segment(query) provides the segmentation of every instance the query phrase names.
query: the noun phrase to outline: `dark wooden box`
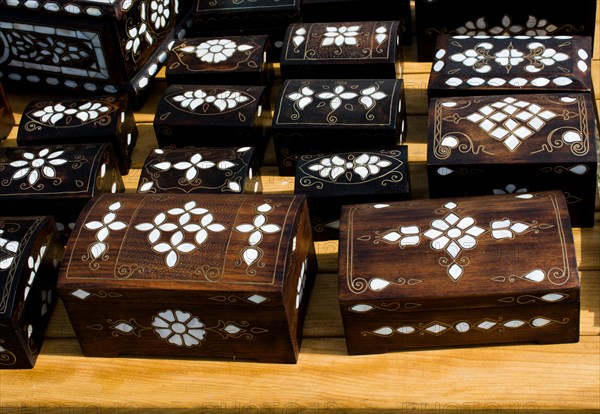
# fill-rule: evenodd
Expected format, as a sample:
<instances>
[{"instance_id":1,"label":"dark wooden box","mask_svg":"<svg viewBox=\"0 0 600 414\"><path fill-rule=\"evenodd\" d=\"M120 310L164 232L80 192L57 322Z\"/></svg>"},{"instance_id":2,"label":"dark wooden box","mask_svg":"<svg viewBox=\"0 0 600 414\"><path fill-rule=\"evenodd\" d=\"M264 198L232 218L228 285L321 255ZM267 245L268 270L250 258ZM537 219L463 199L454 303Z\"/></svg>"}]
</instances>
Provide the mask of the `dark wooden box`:
<instances>
[{"instance_id":1,"label":"dark wooden box","mask_svg":"<svg viewBox=\"0 0 600 414\"><path fill-rule=\"evenodd\" d=\"M475 0L434 1L430 0L415 0L415 28L419 61L430 61L434 60L436 38L441 35L494 36L554 36L561 35L594 36L597 0L581 0L572 5L578 9L576 13L571 12L561 2L550 3L544 0L504 0L500 2L484 2Z\"/></svg>"},{"instance_id":2,"label":"dark wooden box","mask_svg":"<svg viewBox=\"0 0 600 414\"><path fill-rule=\"evenodd\" d=\"M85 355L111 357L124 354L221 358L283 363L296 363L301 342L303 321L313 283L316 264L305 197L291 195L126 194L101 196L92 200L81 215L67 248L58 283L59 292ZM107 230L107 216L114 218Z\"/></svg>"},{"instance_id":3,"label":"dark wooden box","mask_svg":"<svg viewBox=\"0 0 600 414\"><path fill-rule=\"evenodd\" d=\"M4 92L2 84L0 84L0 142L7 138L10 132L15 125L15 121L13 113L9 102Z\"/></svg>"},{"instance_id":4,"label":"dark wooden box","mask_svg":"<svg viewBox=\"0 0 600 414\"><path fill-rule=\"evenodd\" d=\"M83 144L0 148L0 204L3 215L53 215L57 228L65 241L85 204L95 195L106 192L124 192L124 186L110 143L101 144Z\"/></svg>"},{"instance_id":5,"label":"dark wooden box","mask_svg":"<svg viewBox=\"0 0 600 414\"><path fill-rule=\"evenodd\" d=\"M281 77L285 79L328 79L353 78L357 79L402 78L402 46L400 42L400 29L399 21L350 21L323 23L299 23L290 25L286 32L280 62Z\"/></svg>"},{"instance_id":6,"label":"dark wooden box","mask_svg":"<svg viewBox=\"0 0 600 414\"><path fill-rule=\"evenodd\" d=\"M439 36L436 45L436 53L428 83L428 98L513 93L574 92L592 92L592 39L588 36L537 37L517 36L471 37L467 36Z\"/></svg>"},{"instance_id":7,"label":"dark wooden box","mask_svg":"<svg viewBox=\"0 0 600 414\"><path fill-rule=\"evenodd\" d=\"M572 225L576 227L590 227L594 225L594 214L597 195L597 158L596 143L599 137L593 98L589 93L577 94L523 94L474 97L441 98L430 101L427 163L430 197L447 197L547 190L562 190L566 197Z\"/></svg>"},{"instance_id":8,"label":"dark wooden box","mask_svg":"<svg viewBox=\"0 0 600 414\"><path fill-rule=\"evenodd\" d=\"M372 21L383 20L398 20L400 24L401 40L403 44L411 44L413 32L410 0L397 0L393 1L385 0L301 0L301 6L302 22L309 22Z\"/></svg>"},{"instance_id":9,"label":"dark wooden box","mask_svg":"<svg viewBox=\"0 0 600 414\"><path fill-rule=\"evenodd\" d=\"M307 198L313 233L313 239L317 241L338 239L340 213L342 205L347 204L401 200L410 198L410 183L407 146L402 145L392 149L382 149L369 152L343 152L323 154L309 154L299 156L296 166L294 189L295 194L304 194Z\"/></svg>"},{"instance_id":10,"label":"dark wooden box","mask_svg":"<svg viewBox=\"0 0 600 414\"><path fill-rule=\"evenodd\" d=\"M108 142L112 145L121 174L127 174L131 166L131 157L138 138L138 131L133 112L128 95L122 94L113 96L109 95L74 98L59 100L36 100L29 102L23 112L18 131L17 142L18 146L94 143Z\"/></svg>"},{"instance_id":11,"label":"dark wooden box","mask_svg":"<svg viewBox=\"0 0 600 414\"><path fill-rule=\"evenodd\" d=\"M153 123L159 147L184 147L188 146L199 147L241 147L250 146L255 147L261 161L268 141L267 129L270 119L269 102L265 86L213 85L171 85L166 88L157 107Z\"/></svg>"},{"instance_id":12,"label":"dark wooden box","mask_svg":"<svg viewBox=\"0 0 600 414\"><path fill-rule=\"evenodd\" d=\"M238 36L208 37L185 38L177 40L169 53L166 64L165 77L168 84L213 84L262 85L269 85L272 80L272 66L267 63L267 54L270 47L270 42L267 35L242 35Z\"/></svg>"},{"instance_id":13,"label":"dark wooden box","mask_svg":"<svg viewBox=\"0 0 600 414\"><path fill-rule=\"evenodd\" d=\"M0 79L7 84L17 84L25 85L37 90L47 88L60 92L69 91L91 94L124 92L131 95L136 107L142 104L149 84L166 60L168 44L176 37L185 34L185 25L191 14L191 0L130 0L126 1L108 0L96 1L78 0L33 1L14 0L0 3L0 60Z\"/></svg>"},{"instance_id":14,"label":"dark wooden box","mask_svg":"<svg viewBox=\"0 0 600 414\"><path fill-rule=\"evenodd\" d=\"M280 175L295 176L296 159L299 155L319 153L326 151L368 151L380 148L390 148L402 144L407 131L403 81L399 79L353 79L349 80L319 79L306 80L300 79L284 80L275 105L271 131Z\"/></svg>"},{"instance_id":15,"label":"dark wooden box","mask_svg":"<svg viewBox=\"0 0 600 414\"><path fill-rule=\"evenodd\" d=\"M6 217L0 215L0 369L28 369L34 366L44 338L44 332L58 296L56 290L58 269L64 253L64 247L59 238L55 222L51 216Z\"/></svg>"},{"instance_id":16,"label":"dark wooden box","mask_svg":"<svg viewBox=\"0 0 600 414\"><path fill-rule=\"evenodd\" d=\"M194 0L191 32L196 35L203 35L264 34L268 35L274 47L269 52L268 61L278 61L285 32L288 25L301 21L300 6L301 0L256 0L250 1L228 0Z\"/></svg>"},{"instance_id":17,"label":"dark wooden box","mask_svg":"<svg viewBox=\"0 0 600 414\"><path fill-rule=\"evenodd\" d=\"M211 147L191 147L179 149L154 149L147 157L141 170L137 191L139 193L213 193L217 194L236 193L260 193L262 190L259 163L253 147L229 147L225 148Z\"/></svg>"},{"instance_id":18,"label":"dark wooden box","mask_svg":"<svg viewBox=\"0 0 600 414\"><path fill-rule=\"evenodd\" d=\"M339 300L349 354L366 354L408 349L514 343L570 343L579 341L580 286L572 233L562 191L441 199L429 199L383 204L361 204L344 206L340 228L339 265Z\"/></svg>"}]
</instances>

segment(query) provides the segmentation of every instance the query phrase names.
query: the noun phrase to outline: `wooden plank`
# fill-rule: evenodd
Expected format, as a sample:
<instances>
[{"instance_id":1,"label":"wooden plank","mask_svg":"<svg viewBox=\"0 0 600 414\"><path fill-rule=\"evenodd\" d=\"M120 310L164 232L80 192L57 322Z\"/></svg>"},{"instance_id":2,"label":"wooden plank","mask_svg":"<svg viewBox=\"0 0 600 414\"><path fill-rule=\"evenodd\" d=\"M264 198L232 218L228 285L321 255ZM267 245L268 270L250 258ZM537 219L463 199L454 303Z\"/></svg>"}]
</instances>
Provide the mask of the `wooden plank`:
<instances>
[{"instance_id":1,"label":"wooden plank","mask_svg":"<svg viewBox=\"0 0 600 414\"><path fill-rule=\"evenodd\" d=\"M2 410L43 408L44 413L93 411L146 412L151 409L170 411L186 410L190 412L211 409L215 412L257 412L266 410L314 412L327 409L342 412L349 410L399 410L422 408L438 412L460 408L476 413L485 408L496 410L539 411L549 409L581 410L597 408L599 403L600 337L584 337L578 344L545 345L533 346L527 345L462 349L442 349L347 357L343 339L308 339L303 342L298 365L268 365L245 362L200 361L187 359L117 358L83 358L75 340L47 340L34 370L2 372Z\"/></svg>"}]
</instances>

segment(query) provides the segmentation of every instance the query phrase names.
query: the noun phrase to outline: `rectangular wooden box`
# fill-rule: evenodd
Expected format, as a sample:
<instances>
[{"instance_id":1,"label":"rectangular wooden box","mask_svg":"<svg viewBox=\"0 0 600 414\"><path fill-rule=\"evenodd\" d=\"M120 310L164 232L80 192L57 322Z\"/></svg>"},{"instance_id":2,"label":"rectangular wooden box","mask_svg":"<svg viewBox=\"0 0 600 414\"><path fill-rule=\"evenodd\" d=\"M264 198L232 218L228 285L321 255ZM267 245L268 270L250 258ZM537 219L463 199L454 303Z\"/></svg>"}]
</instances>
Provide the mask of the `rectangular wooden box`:
<instances>
[{"instance_id":1,"label":"rectangular wooden box","mask_svg":"<svg viewBox=\"0 0 600 414\"><path fill-rule=\"evenodd\" d=\"M23 0L0 2L0 79L8 84L20 84L36 88L50 88L59 92L70 91L84 93L127 93L132 96L135 106L141 106L148 85L165 61L168 45L176 36L185 34L184 24L191 13L191 0L130 0L126 1L110 0L95 1L81 0L28 1Z\"/></svg>"},{"instance_id":2,"label":"rectangular wooden box","mask_svg":"<svg viewBox=\"0 0 600 414\"><path fill-rule=\"evenodd\" d=\"M441 199L429 199L381 204L360 204L344 206L340 228L339 299L349 354L381 353L403 349L512 343L569 343L579 341L580 285L572 234L563 193L558 191Z\"/></svg>"},{"instance_id":3,"label":"rectangular wooden box","mask_svg":"<svg viewBox=\"0 0 600 414\"><path fill-rule=\"evenodd\" d=\"M0 216L0 369L26 369L34 366L44 338L44 332L58 296L56 290L56 283L59 265L64 253L64 247L58 236L56 225L52 216Z\"/></svg>"},{"instance_id":4,"label":"rectangular wooden box","mask_svg":"<svg viewBox=\"0 0 600 414\"><path fill-rule=\"evenodd\" d=\"M113 95L91 96L83 98L74 98L30 101L23 112L17 135L17 144L21 146L67 144L98 143L109 142L112 146L121 174L127 175L131 166L131 157L138 138L138 131L128 94Z\"/></svg>"},{"instance_id":5,"label":"rectangular wooden box","mask_svg":"<svg viewBox=\"0 0 600 414\"><path fill-rule=\"evenodd\" d=\"M393 1L385 0L301 0L301 6L302 22L332 22L357 21L398 20L400 23L401 40L403 44L411 44L413 32L410 0L397 0Z\"/></svg>"},{"instance_id":6,"label":"rectangular wooden box","mask_svg":"<svg viewBox=\"0 0 600 414\"><path fill-rule=\"evenodd\" d=\"M212 193L216 194L239 193L259 193L263 190L260 178L260 167L255 150L251 147L191 147L180 149L153 149L147 157L141 170L137 191L139 193Z\"/></svg>"},{"instance_id":7,"label":"rectangular wooden box","mask_svg":"<svg viewBox=\"0 0 600 414\"><path fill-rule=\"evenodd\" d=\"M436 53L428 83L428 98L514 93L575 92L592 92L592 39L588 36L537 37L503 36L485 37L449 36L439 36L436 45Z\"/></svg>"},{"instance_id":8,"label":"rectangular wooden box","mask_svg":"<svg viewBox=\"0 0 600 414\"><path fill-rule=\"evenodd\" d=\"M301 0L256 0L250 1L228 0L194 0L191 32L197 36L217 35L252 34L267 34L273 46L268 56L268 61L278 61L283 39L286 29L290 24L301 21L301 16L300 12Z\"/></svg>"},{"instance_id":9,"label":"rectangular wooden box","mask_svg":"<svg viewBox=\"0 0 600 414\"><path fill-rule=\"evenodd\" d=\"M339 79L348 78L353 79L402 78L402 46L400 42L400 21L384 20L377 21L351 21L320 23L298 23L289 25L285 37L280 62L280 70L282 79Z\"/></svg>"},{"instance_id":10,"label":"rectangular wooden box","mask_svg":"<svg viewBox=\"0 0 600 414\"><path fill-rule=\"evenodd\" d=\"M58 284L59 292L85 355L92 356L115 356L122 354L247 359L263 362L296 363L301 341L303 321L315 273L315 258L305 197L289 195L139 194L102 195L90 201L80 218L66 249L65 262L60 271Z\"/></svg>"},{"instance_id":11,"label":"rectangular wooden box","mask_svg":"<svg viewBox=\"0 0 600 414\"><path fill-rule=\"evenodd\" d=\"M557 36L561 35L594 36L597 0L580 0L571 5L557 2L551 3L544 0L504 0L500 3L486 2L475 0L432 1L428 0L415 0L415 28L419 61L430 61L434 60L436 38L441 35L494 36ZM571 12L570 7L576 8L577 12Z\"/></svg>"},{"instance_id":12,"label":"rectangular wooden box","mask_svg":"<svg viewBox=\"0 0 600 414\"><path fill-rule=\"evenodd\" d=\"M431 99L429 116L427 165L430 197L449 197L560 189L565 193L572 226L577 227L590 227L594 225L594 215L597 196L597 156L596 143L599 137L593 98L589 93L575 94L523 94Z\"/></svg>"},{"instance_id":13,"label":"rectangular wooden box","mask_svg":"<svg viewBox=\"0 0 600 414\"><path fill-rule=\"evenodd\" d=\"M294 176L297 156L303 154L320 153L324 151L368 151L379 148L389 148L402 144L407 131L406 114L403 83L402 79L350 79L346 80L326 79L290 79L283 82L275 106L271 132L280 175Z\"/></svg>"},{"instance_id":14,"label":"rectangular wooden box","mask_svg":"<svg viewBox=\"0 0 600 414\"><path fill-rule=\"evenodd\" d=\"M7 138L10 132L15 125L15 121L10 104L5 94L2 84L0 84L0 142Z\"/></svg>"},{"instance_id":15,"label":"rectangular wooden box","mask_svg":"<svg viewBox=\"0 0 600 414\"><path fill-rule=\"evenodd\" d=\"M410 181L408 159L408 146L402 145L392 149L381 149L368 152L343 152L300 155L297 162L294 186L294 194L304 194L307 198L313 233L313 239L317 241L338 239L340 213L342 205L347 204L401 200L410 198Z\"/></svg>"},{"instance_id":16,"label":"rectangular wooden box","mask_svg":"<svg viewBox=\"0 0 600 414\"><path fill-rule=\"evenodd\" d=\"M226 146L237 147L254 146L261 162L268 141L267 126L270 121L269 104L265 86L215 85L170 85L165 90L157 107L153 123L156 136L159 147L221 147Z\"/></svg>"},{"instance_id":17,"label":"rectangular wooden box","mask_svg":"<svg viewBox=\"0 0 600 414\"><path fill-rule=\"evenodd\" d=\"M0 203L3 215L52 215L65 242L79 214L87 202L95 195L106 192L124 192L124 186L110 143L101 144L83 144L0 148Z\"/></svg>"},{"instance_id":18,"label":"rectangular wooden box","mask_svg":"<svg viewBox=\"0 0 600 414\"><path fill-rule=\"evenodd\" d=\"M267 54L270 47L270 42L267 35L238 35L240 36L200 37L177 39L168 55L166 64L165 77L168 84L226 84L249 85L269 85L272 81L272 66L268 64Z\"/></svg>"}]
</instances>

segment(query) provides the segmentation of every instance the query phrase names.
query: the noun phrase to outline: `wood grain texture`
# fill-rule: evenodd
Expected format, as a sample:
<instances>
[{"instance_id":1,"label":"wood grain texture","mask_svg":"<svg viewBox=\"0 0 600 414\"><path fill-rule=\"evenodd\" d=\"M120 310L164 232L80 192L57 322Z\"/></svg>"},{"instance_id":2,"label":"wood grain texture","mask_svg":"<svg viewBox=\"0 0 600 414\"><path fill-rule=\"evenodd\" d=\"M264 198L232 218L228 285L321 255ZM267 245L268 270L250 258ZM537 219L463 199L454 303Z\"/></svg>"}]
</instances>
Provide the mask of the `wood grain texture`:
<instances>
[{"instance_id":1,"label":"wood grain texture","mask_svg":"<svg viewBox=\"0 0 600 414\"><path fill-rule=\"evenodd\" d=\"M332 241L315 243L319 270L309 305L304 328L304 337L297 365L279 365L199 359L155 358L89 358L83 356L62 304L58 304L46 332L46 340L34 369L25 371L0 371L0 411L10 413L144 412L153 414L171 412L210 413L271 412L383 412L396 413L408 411L422 413L495 411L518 412L594 412L600 408L600 358L600 216L597 199L594 228L573 228L576 257L581 279L581 301L580 342L575 344L494 346L395 352L380 355L348 356L337 298L338 242ZM413 199L427 198L426 152L427 110L426 90L431 62L417 62L416 44L404 47L404 72L408 117L409 162ZM152 122L157 104L166 86L163 70L152 84L149 100L134 114L141 134L133 154L132 169L124 179L128 192L135 192L143 160L156 143ZM267 150L266 163L261 170L264 193L293 194L293 177L278 175L272 144ZM17 123L28 100L45 96L41 93L10 94L9 98ZM596 38L592 66L596 103L600 106L600 41ZM16 127L1 146L15 146ZM596 33L600 33L600 8L597 8Z\"/></svg>"}]
</instances>

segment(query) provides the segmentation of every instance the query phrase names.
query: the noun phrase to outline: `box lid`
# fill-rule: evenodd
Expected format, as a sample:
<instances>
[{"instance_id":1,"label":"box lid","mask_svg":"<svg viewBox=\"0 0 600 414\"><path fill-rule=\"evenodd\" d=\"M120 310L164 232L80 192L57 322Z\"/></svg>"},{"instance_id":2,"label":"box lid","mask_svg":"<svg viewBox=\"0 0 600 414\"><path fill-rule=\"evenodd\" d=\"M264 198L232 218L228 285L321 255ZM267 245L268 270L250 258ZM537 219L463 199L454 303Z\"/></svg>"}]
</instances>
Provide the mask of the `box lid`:
<instances>
[{"instance_id":1,"label":"box lid","mask_svg":"<svg viewBox=\"0 0 600 414\"><path fill-rule=\"evenodd\" d=\"M25 291L35 277L35 262L42 257L53 236L56 237L56 226L54 220L51 216L29 216L25 217L0 217L0 319L11 317L16 301L25 296ZM41 256L37 258L28 257L32 252L33 246L37 239L44 232L49 237L40 244L40 251L35 253Z\"/></svg>"},{"instance_id":2,"label":"box lid","mask_svg":"<svg viewBox=\"0 0 600 414\"><path fill-rule=\"evenodd\" d=\"M551 89L558 92L565 91L591 91L592 87L591 69L592 49L592 38L587 36L459 36L440 35L437 38L433 63L428 85L428 90L449 90L456 95L461 91L474 91L478 94L487 94L490 90L528 92Z\"/></svg>"},{"instance_id":3,"label":"box lid","mask_svg":"<svg viewBox=\"0 0 600 414\"><path fill-rule=\"evenodd\" d=\"M339 271L340 301L356 303L355 311L362 312L373 306L361 301L375 301L405 311L425 311L435 309L452 309L536 304L579 300L579 279L572 234L563 192L552 191L525 194L417 200L382 204L359 204L344 206L340 223Z\"/></svg>"},{"instance_id":4,"label":"box lid","mask_svg":"<svg viewBox=\"0 0 600 414\"><path fill-rule=\"evenodd\" d=\"M299 23L289 25L286 32L284 44L286 45L281 59L282 65L307 63L312 61L321 64L339 64L356 63L364 60L364 64L375 64L381 62L395 62L400 56L401 49L398 32L399 26L399 21L352 21L348 22L314 23Z\"/></svg>"},{"instance_id":5,"label":"box lid","mask_svg":"<svg viewBox=\"0 0 600 414\"><path fill-rule=\"evenodd\" d=\"M88 198L92 196L101 188L107 191L111 188L115 191L122 190L122 179L117 170L112 149L108 143L101 144L86 144L39 146L13 147L0 148L0 202L6 203L13 200L38 200Z\"/></svg>"},{"instance_id":6,"label":"box lid","mask_svg":"<svg viewBox=\"0 0 600 414\"><path fill-rule=\"evenodd\" d=\"M489 164L574 163L597 162L596 142L599 138L593 96L587 93L557 93L553 94L523 94L459 97L453 98L435 98L430 101L429 112L428 165L468 164Z\"/></svg>"},{"instance_id":7,"label":"box lid","mask_svg":"<svg viewBox=\"0 0 600 414\"><path fill-rule=\"evenodd\" d=\"M25 139L29 142L35 142L36 137L40 136L43 140L53 136L64 139L70 139L81 138L81 143L86 143L85 138L102 137L111 137L121 133L126 133L135 128L134 116L130 105L128 95L118 94L65 99L66 100L36 100L30 101L24 110L20 124L17 139L21 140Z\"/></svg>"},{"instance_id":8,"label":"box lid","mask_svg":"<svg viewBox=\"0 0 600 414\"><path fill-rule=\"evenodd\" d=\"M250 127L255 125L257 118L262 116L265 103L265 86L215 85L175 85L167 86L157 107L154 122L155 127L166 126L198 126L202 125L214 127Z\"/></svg>"},{"instance_id":9,"label":"box lid","mask_svg":"<svg viewBox=\"0 0 600 414\"><path fill-rule=\"evenodd\" d=\"M402 109L402 104L403 81L399 79L350 79L346 80L324 79L303 80L299 79L290 79L283 82L275 107L273 127L282 128L322 129L323 127L345 129L351 128L388 129L396 126L398 115Z\"/></svg>"},{"instance_id":10,"label":"box lid","mask_svg":"<svg viewBox=\"0 0 600 414\"><path fill-rule=\"evenodd\" d=\"M295 239L306 204L304 196L276 195L158 194L154 195L134 194L116 195L102 195L91 200L81 214L67 245L64 264L60 269L59 286L68 289L75 289L82 286L117 289L176 289L214 292L251 290L256 291L281 290L289 259L296 247Z\"/></svg>"}]
</instances>

